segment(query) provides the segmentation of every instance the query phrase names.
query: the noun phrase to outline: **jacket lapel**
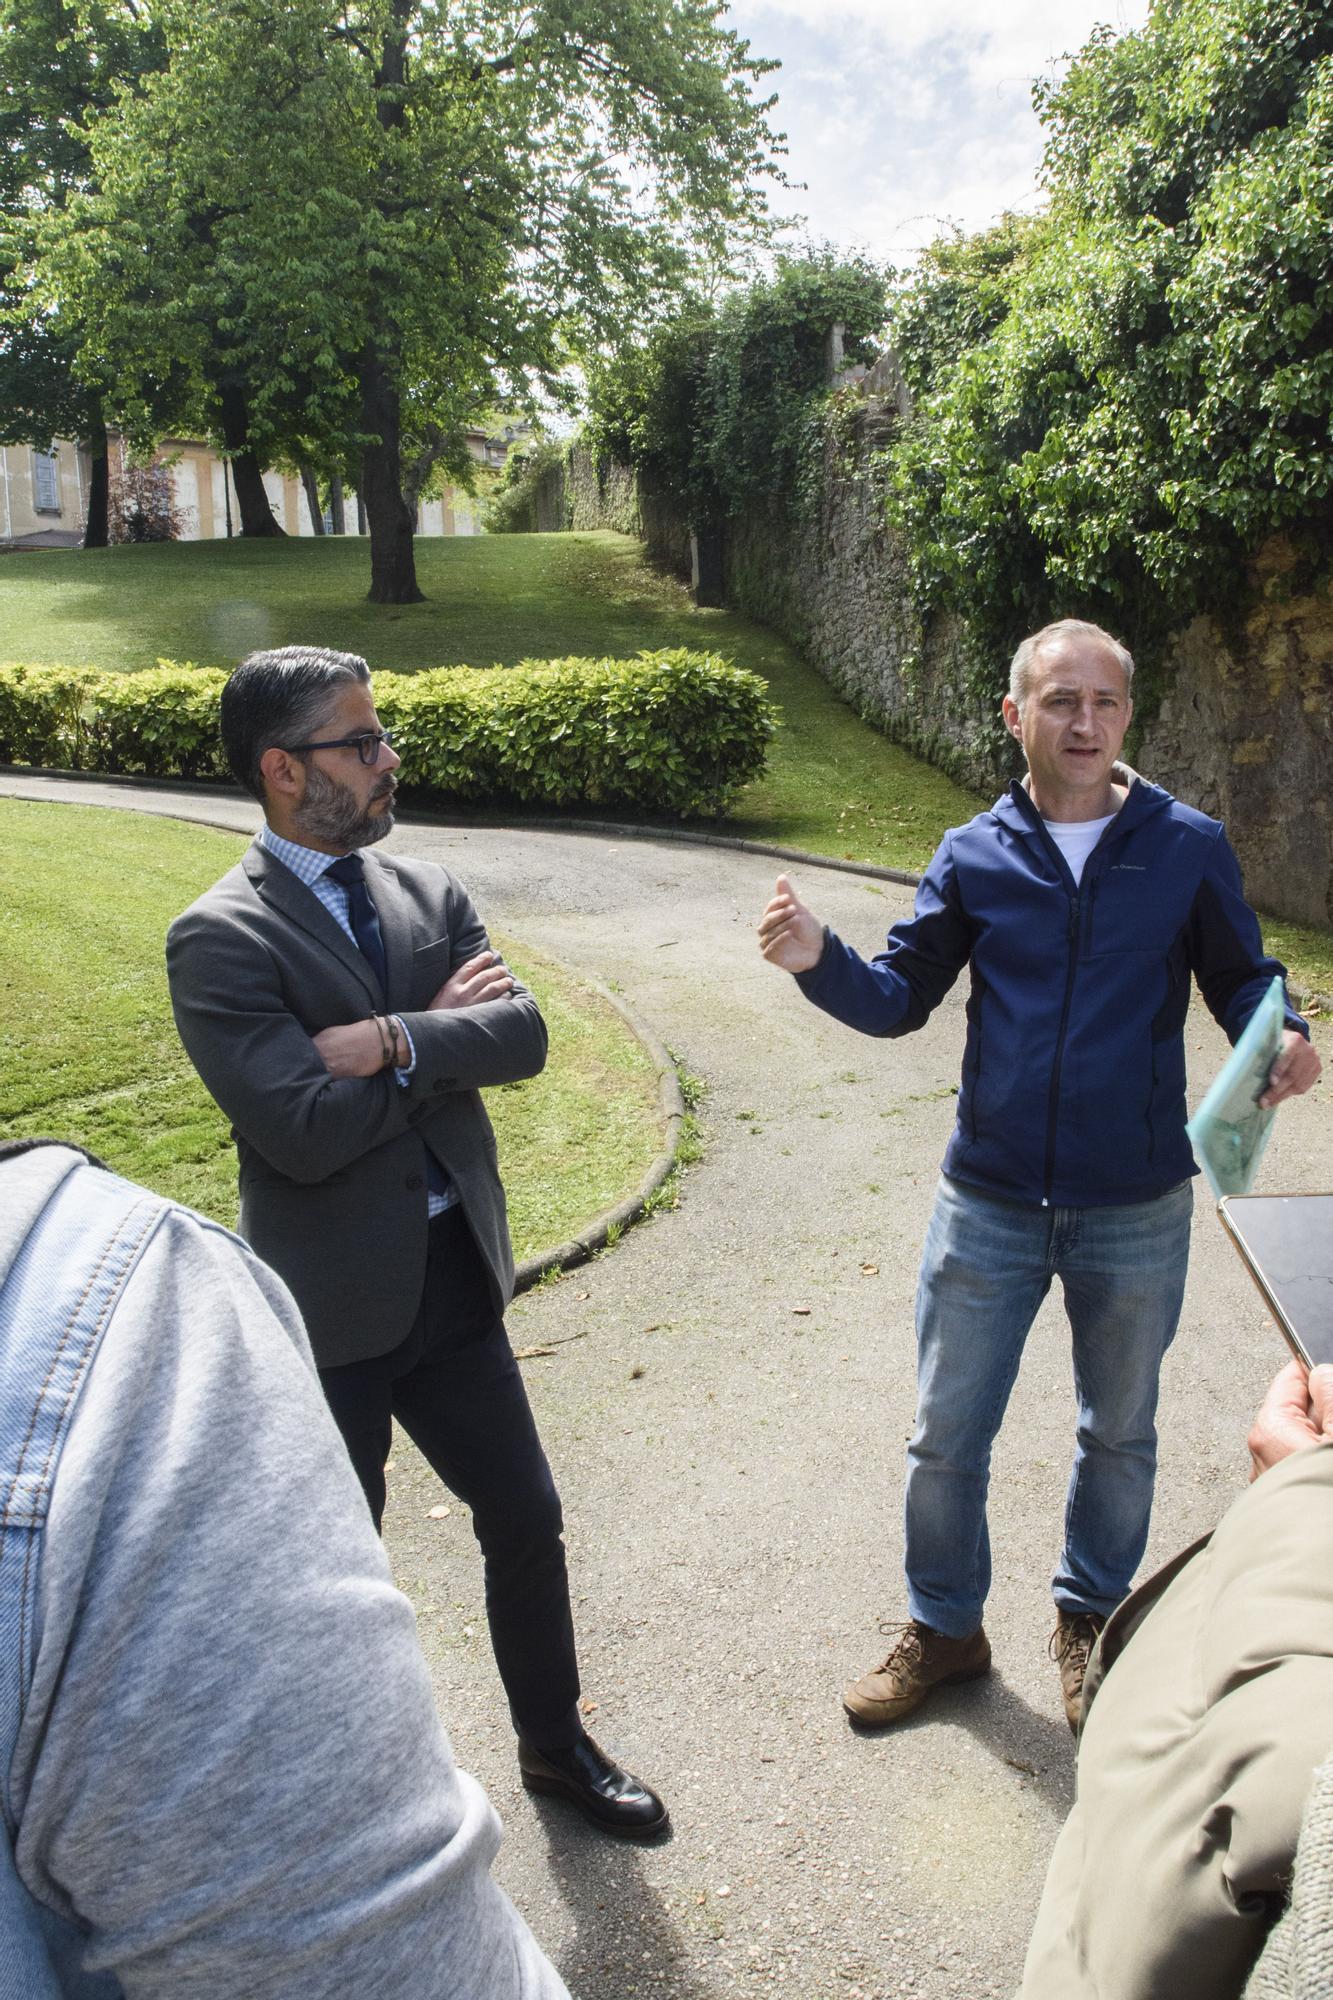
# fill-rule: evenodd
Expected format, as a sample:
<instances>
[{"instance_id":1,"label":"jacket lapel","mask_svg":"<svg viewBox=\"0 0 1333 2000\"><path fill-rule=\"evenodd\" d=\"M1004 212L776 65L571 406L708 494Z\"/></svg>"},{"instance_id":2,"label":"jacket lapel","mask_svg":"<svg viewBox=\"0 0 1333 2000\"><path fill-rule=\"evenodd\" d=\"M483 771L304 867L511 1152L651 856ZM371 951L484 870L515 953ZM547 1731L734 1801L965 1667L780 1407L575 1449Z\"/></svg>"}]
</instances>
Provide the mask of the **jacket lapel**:
<instances>
[{"instance_id":1,"label":"jacket lapel","mask_svg":"<svg viewBox=\"0 0 1333 2000\"><path fill-rule=\"evenodd\" d=\"M256 841L242 858L242 866L260 898L281 913L283 919L301 929L333 955L364 987L375 1010L386 1004L371 964L315 895L290 869L275 859ZM388 960L392 978L393 959Z\"/></svg>"},{"instance_id":2,"label":"jacket lapel","mask_svg":"<svg viewBox=\"0 0 1333 2000\"><path fill-rule=\"evenodd\" d=\"M411 909L394 870L373 853L363 853L366 884L377 911L386 961L388 990L384 1001L391 1006L410 1006L412 1001L413 937Z\"/></svg>"}]
</instances>

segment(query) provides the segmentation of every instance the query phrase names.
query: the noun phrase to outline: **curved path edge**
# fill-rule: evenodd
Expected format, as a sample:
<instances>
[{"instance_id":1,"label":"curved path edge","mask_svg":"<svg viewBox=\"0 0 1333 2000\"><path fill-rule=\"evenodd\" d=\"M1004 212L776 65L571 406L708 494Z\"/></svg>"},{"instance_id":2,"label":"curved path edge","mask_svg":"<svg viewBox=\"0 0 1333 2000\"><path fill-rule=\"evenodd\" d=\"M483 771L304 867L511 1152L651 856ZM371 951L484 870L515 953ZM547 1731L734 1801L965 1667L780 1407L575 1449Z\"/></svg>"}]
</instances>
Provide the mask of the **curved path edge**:
<instances>
[{"instance_id":1,"label":"curved path edge","mask_svg":"<svg viewBox=\"0 0 1333 2000\"><path fill-rule=\"evenodd\" d=\"M560 969L612 1006L656 1066L659 1108L664 1121L663 1147L634 1191L594 1217L575 1236L561 1244L543 1249L516 1266L514 1291L516 1296L550 1273L570 1269L582 1263L607 1244L611 1236L642 1217L650 1201L675 1170L687 1109L672 1055L649 1025L616 993L587 974L562 964Z\"/></svg>"},{"instance_id":2,"label":"curved path edge","mask_svg":"<svg viewBox=\"0 0 1333 2000\"><path fill-rule=\"evenodd\" d=\"M606 1245L613 1234L640 1220L652 1198L675 1171L687 1109L672 1056L655 1032L622 997L588 974L559 960L551 960L565 977L591 991L614 1010L654 1064L664 1144L636 1188L618 1202L595 1215L575 1235L561 1243L544 1248L515 1265L515 1297L549 1274L577 1267ZM9 775L59 781L117 784L127 789L175 790L193 797L216 797L225 788L199 783L160 781L97 773L71 772L45 767L0 765L0 782ZM188 823L212 825L219 831L235 833L235 827L222 820L209 821L191 813ZM433 818L426 823L453 824Z\"/></svg>"},{"instance_id":3,"label":"curved path edge","mask_svg":"<svg viewBox=\"0 0 1333 2000\"><path fill-rule=\"evenodd\" d=\"M622 822L534 815L446 815L409 809L398 815L399 823L447 827L512 827L604 837L668 841L680 844L727 849L913 887L920 885L920 873L830 856L773 843L749 841L736 836ZM177 791L196 797L229 792L232 788L204 782L151 778L0 763L0 779L10 776L84 782ZM1333 1015L1333 997L1288 980L1288 991L1297 1008Z\"/></svg>"}]
</instances>

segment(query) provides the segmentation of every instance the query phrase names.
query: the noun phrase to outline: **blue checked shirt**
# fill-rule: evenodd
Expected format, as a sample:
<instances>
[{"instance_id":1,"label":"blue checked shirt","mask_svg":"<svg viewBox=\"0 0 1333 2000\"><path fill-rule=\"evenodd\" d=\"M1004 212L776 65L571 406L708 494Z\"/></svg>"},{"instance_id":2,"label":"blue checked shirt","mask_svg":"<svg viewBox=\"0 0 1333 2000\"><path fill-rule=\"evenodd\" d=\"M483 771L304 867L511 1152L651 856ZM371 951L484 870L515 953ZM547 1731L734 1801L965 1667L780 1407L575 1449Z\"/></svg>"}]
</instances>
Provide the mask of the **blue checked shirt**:
<instances>
[{"instance_id":1,"label":"blue checked shirt","mask_svg":"<svg viewBox=\"0 0 1333 2000\"><path fill-rule=\"evenodd\" d=\"M357 943L350 921L348 893L344 886L328 877L326 871L339 857L294 843L278 835L265 823L259 835L259 843L264 850L290 870L312 893L334 919L352 943ZM459 1197L451 1181L444 1192L429 1191L428 1214L432 1217L455 1204ZM406 1040L411 1060L405 1069L394 1070L395 1082L405 1088L416 1066L415 1047L410 1034L400 1017L395 1016Z\"/></svg>"}]
</instances>

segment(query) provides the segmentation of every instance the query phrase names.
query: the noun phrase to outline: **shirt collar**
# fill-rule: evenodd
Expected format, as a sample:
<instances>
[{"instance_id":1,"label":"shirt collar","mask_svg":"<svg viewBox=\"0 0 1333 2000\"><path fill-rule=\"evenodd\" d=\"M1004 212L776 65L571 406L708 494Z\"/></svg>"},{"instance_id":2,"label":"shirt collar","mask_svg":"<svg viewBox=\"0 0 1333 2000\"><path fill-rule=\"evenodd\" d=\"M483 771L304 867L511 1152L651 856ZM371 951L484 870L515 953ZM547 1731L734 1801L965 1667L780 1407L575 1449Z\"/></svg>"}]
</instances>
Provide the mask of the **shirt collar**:
<instances>
[{"instance_id":1,"label":"shirt collar","mask_svg":"<svg viewBox=\"0 0 1333 2000\"><path fill-rule=\"evenodd\" d=\"M265 851L281 862L307 886L312 886L339 857L296 843L276 834L266 821L259 833L259 842Z\"/></svg>"}]
</instances>

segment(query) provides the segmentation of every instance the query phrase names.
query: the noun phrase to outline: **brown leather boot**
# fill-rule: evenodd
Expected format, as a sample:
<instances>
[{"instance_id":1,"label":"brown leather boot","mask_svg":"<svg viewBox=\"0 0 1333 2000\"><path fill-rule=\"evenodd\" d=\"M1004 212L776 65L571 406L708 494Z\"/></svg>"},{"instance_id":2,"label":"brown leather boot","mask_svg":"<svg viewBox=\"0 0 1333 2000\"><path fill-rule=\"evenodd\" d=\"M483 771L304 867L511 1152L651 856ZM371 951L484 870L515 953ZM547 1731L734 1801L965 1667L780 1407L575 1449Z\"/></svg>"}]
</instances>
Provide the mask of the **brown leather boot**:
<instances>
[{"instance_id":1,"label":"brown leather boot","mask_svg":"<svg viewBox=\"0 0 1333 2000\"><path fill-rule=\"evenodd\" d=\"M886 1727L895 1724L921 1706L934 1686L964 1682L987 1674L991 1665L991 1650L982 1627L964 1638L951 1638L916 1620L881 1628L894 1636L894 1643L882 1665L845 1688L842 1702L849 1715L866 1727Z\"/></svg>"},{"instance_id":2,"label":"brown leather boot","mask_svg":"<svg viewBox=\"0 0 1333 2000\"><path fill-rule=\"evenodd\" d=\"M1088 1613L1072 1613L1061 1610L1047 1649L1059 1668L1065 1713L1070 1727L1076 1736L1081 1722L1083 1685L1090 1657L1106 1621L1105 1616Z\"/></svg>"}]
</instances>

